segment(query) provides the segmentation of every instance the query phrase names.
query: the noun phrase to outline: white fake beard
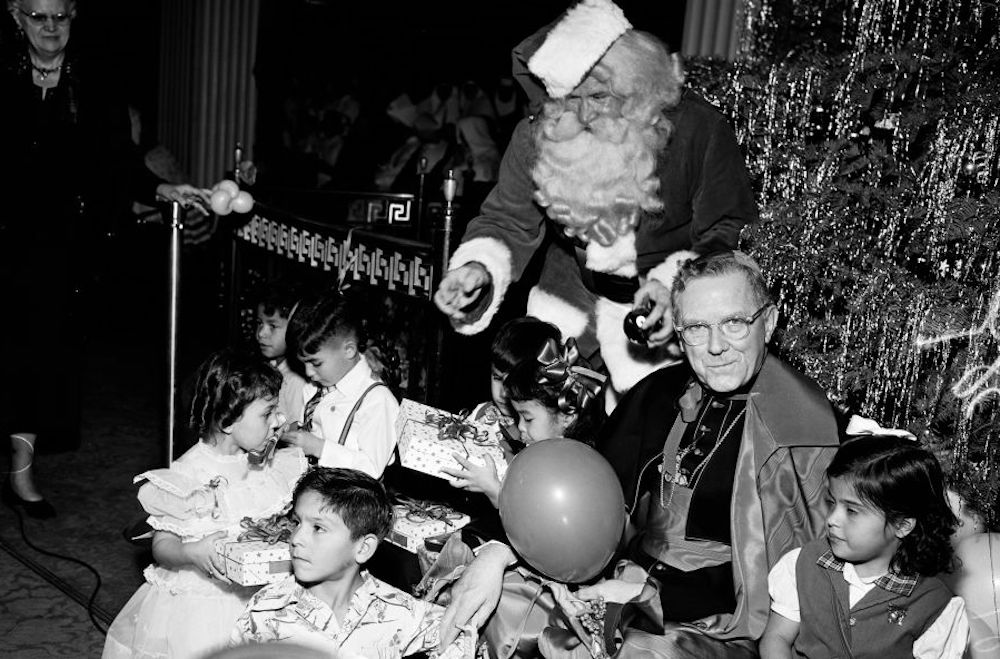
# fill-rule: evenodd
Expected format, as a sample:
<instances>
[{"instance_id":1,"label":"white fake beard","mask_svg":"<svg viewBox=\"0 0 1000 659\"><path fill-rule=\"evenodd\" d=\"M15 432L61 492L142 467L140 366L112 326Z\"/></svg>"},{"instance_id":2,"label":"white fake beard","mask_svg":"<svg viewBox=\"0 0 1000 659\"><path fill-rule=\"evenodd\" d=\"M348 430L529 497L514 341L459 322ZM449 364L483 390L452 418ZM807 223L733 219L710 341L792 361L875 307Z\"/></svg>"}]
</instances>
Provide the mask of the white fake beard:
<instances>
[{"instance_id":1,"label":"white fake beard","mask_svg":"<svg viewBox=\"0 0 1000 659\"><path fill-rule=\"evenodd\" d=\"M575 113L567 111L556 116L544 118L536 138L539 154L532 176L537 187L535 198L551 218L564 226L568 235L577 235L589 242L593 240L609 247L616 238L633 230L641 210L654 211L663 207L657 195L660 182L655 173L657 155L665 140L654 123L623 118L599 118L586 127L579 122Z\"/></svg>"}]
</instances>

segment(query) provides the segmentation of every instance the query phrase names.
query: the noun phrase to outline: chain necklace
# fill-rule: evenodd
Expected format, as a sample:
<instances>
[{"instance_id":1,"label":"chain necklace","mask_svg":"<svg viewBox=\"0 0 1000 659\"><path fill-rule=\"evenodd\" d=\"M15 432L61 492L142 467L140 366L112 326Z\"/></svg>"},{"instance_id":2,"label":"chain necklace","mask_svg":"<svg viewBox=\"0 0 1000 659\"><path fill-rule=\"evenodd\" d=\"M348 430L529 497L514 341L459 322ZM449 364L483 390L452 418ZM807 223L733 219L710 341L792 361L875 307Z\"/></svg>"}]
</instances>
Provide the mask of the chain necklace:
<instances>
[{"instance_id":1,"label":"chain necklace","mask_svg":"<svg viewBox=\"0 0 1000 659\"><path fill-rule=\"evenodd\" d=\"M685 487L690 481L692 493L697 486L705 468L719 448L724 442L735 426L742 418L746 410L745 405L725 430L721 433L710 451L706 456L692 472L689 479L683 477L680 473L680 464L683 459L697 442L693 442L684 450L678 452L674 474L662 473L660 481L660 503L663 508L667 508L671 505L677 484ZM665 482L670 482L671 486L669 495L664 502ZM704 416L704 409L698 424ZM678 482L683 478L685 482ZM728 417L729 409L726 414ZM723 424L726 422L724 417Z\"/></svg>"},{"instance_id":2,"label":"chain necklace","mask_svg":"<svg viewBox=\"0 0 1000 659\"><path fill-rule=\"evenodd\" d=\"M49 76L58 72L62 69L61 65L53 67L43 67L32 63L32 69L38 74L40 81L45 81Z\"/></svg>"}]
</instances>

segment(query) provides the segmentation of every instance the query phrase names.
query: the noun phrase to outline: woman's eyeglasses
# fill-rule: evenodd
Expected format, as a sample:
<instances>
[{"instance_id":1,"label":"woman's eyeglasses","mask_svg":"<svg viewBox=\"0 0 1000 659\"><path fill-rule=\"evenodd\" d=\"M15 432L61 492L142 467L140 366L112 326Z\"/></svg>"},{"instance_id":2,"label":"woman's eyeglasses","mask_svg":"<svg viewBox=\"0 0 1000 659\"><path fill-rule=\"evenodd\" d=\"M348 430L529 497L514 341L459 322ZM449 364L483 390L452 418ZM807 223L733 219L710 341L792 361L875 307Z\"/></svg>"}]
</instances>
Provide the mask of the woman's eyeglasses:
<instances>
[{"instance_id":1,"label":"woman's eyeglasses","mask_svg":"<svg viewBox=\"0 0 1000 659\"><path fill-rule=\"evenodd\" d=\"M21 8L18 8L19 12L31 23L36 26L42 26L47 25L50 21L58 27L66 26L73 18L73 13L65 13L49 14L38 12L28 12Z\"/></svg>"}]
</instances>

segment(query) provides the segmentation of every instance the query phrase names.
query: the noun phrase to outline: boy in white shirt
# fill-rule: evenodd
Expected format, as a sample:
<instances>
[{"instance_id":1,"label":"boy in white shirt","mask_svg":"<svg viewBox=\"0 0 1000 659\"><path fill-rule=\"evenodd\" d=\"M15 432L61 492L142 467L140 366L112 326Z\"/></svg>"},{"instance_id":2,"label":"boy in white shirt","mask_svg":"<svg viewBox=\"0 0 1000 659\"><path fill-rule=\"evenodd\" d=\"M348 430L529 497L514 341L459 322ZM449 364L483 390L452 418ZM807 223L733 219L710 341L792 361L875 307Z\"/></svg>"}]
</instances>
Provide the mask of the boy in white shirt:
<instances>
[{"instance_id":1,"label":"boy in white shirt","mask_svg":"<svg viewBox=\"0 0 1000 659\"><path fill-rule=\"evenodd\" d=\"M288 343L304 366L309 383L303 387L303 411L297 422L282 434L282 441L302 448L306 455L317 460L320 466L358 469L380 479L386 466L392 462L397 441L395 423L399 408L397 399L373 370L364 352L365 343L364 322L357 305L334 291L302 299L288 325Z\"/></svg>"}]
</instances>

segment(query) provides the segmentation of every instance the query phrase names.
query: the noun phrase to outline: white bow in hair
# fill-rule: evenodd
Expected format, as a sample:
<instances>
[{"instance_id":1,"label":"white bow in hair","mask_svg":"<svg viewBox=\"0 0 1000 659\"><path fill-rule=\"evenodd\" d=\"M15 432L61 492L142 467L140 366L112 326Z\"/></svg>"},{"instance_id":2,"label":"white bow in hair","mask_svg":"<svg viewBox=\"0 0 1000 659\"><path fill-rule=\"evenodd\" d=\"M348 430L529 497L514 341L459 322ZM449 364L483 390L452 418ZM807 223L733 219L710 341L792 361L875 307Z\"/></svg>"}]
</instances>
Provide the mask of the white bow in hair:
<instances>
[{"instance_id":1,"label":"white bow in hair","mask_svg":"<svg viewBox=\"0 0 1000 659\"><path fill-rule=\"evenodd\" d=\"M874 420L856 415L852 415L847 425L846 434L850 436L867 435L879 435L899 437L905 438L913 441L917 440L916 436L907 430L883 428Z\"/></svg>"}]
</instances>

